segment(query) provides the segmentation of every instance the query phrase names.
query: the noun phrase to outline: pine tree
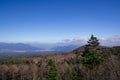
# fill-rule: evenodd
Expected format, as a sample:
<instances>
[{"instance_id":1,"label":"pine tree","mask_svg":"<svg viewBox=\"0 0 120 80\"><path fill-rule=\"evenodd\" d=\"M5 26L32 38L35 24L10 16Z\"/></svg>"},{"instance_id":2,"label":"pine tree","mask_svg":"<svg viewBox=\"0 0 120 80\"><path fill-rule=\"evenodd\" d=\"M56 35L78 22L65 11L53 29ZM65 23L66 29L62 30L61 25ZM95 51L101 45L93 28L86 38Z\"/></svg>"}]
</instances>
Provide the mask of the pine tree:
<instances>
[{"instance_id":1,"label":"pine tree","mask_svg":"<svg viewBox=\"0 0 120 80\"><path fill-rule=\"evenodd\" d=\"M103 61L102 59L102 55L97 49L99 45L99 42L97 38L95 37L93 36L95 35L91 35L91 37L88 42L88 43L85 47L85 52L84 50L82 57L83 55L83 63L86 67L91 68L92 68L99 64Z\"/></svg>"},{"instance_id":2,"label":"pine tree","mask_svg":"<svg viewBox=\"0 0 120 80\"><path fill-rule=\"evenodd\" d=\"M83 75L82 74L80 69L79 66L78 66L74 67L74 68L72 72L72 76L73 80L82 80Z\"/></svg>"},{"instance_id":3,"label":"pine tree","mask_svg":"<svg viewBox=\"0 0 120 80\"><path fill-rule=\"evenodd\" d=\"M47 64L48 69L48 73L47 80L59 80L59 76L58 71L56 66L55 61L54 62L51 58L48 62L48 66Z\"/></svg>"},{"instance_id":4,"label":"pine tree","mask_svg":"<svg viewBox=\"0 0 120 80\"><path fill-rule=\"evenodd\" d=\"M94 35L91 35L91 37L88 42L88 45L86 45L93 48L97 48L95 47L99 46L100 43L99 42L96 36L95 38Z\"/></svg>"}]
</instances>

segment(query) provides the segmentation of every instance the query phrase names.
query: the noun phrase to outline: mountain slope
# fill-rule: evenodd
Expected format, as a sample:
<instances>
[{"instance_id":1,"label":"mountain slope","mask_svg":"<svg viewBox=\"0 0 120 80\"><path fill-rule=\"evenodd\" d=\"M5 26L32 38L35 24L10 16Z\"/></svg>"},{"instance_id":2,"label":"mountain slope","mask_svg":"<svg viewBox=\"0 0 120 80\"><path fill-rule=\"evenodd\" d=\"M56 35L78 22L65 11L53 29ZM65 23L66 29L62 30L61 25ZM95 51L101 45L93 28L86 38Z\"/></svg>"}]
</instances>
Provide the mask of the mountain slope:
<instances>
[{"instance_id":1,"label":"mountain slope","mask_svg":"<svg viewBox=\"0 0 120 80\"><path fill-rule=\"evenodd\" d=\"M47 80L48 78L49 77L53 75L60 75L56 77L59 79L57 80L120 80L120 47L107 48L101 47L100 50L102 50L104 55L104 62L99 65L100 66L95 67L92 69L87 68L82 62L81 60L82 58L82 51L84 50L84 46L83 46L76 49L75 50L65 54L46 55L42 56L32 57L26 58L12 59L0 59L0 80L1 80L4 78L11 80L13 79L16 80L20 80L20 78L24 79L25 80L30 80L34 78L34 80ZM47 75L51 75L49 76ZM52 69L53 68L55 69ZM55 74L54 73L55 71ZM22 74L23 73L25 74Z\"/></svg>"}]
</instances>

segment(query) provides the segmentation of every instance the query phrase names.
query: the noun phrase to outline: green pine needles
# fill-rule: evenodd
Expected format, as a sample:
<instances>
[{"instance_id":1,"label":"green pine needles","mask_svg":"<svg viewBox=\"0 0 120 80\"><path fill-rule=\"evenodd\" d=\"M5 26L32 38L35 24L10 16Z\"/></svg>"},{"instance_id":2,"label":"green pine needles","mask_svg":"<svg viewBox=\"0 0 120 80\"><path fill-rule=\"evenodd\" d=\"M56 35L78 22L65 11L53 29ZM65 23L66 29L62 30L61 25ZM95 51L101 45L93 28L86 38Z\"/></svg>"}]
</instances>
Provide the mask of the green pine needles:
<instances>
[{"instance_id":1,"label":"green pine needles","mask_svg":"<svg viewBox=\"0 0 120 80\"><path fill-rule=\"evenodd\" d=\"M55 61L54 62L51 58L48 62L48 71L47 80L59 80L59 76L58 71L56 66Z\"/></svg>"},{"instance_id":2,"label":"green pine needles","mask_svg":"<svg viewBox=\"0 0 120 80\"><path fill-rule=\"evenodd\" d=\"M85 66L92 69L94 67L98 65L103 61L103 57L102 53L98 50L99 44L99 42L97 38L95 37L93 36L95 35L91 35L91 37L88 42L89 43L85 46L85 50L82 56L83 56L83 57L82 61Z\"/></svg>"}]
</instances>

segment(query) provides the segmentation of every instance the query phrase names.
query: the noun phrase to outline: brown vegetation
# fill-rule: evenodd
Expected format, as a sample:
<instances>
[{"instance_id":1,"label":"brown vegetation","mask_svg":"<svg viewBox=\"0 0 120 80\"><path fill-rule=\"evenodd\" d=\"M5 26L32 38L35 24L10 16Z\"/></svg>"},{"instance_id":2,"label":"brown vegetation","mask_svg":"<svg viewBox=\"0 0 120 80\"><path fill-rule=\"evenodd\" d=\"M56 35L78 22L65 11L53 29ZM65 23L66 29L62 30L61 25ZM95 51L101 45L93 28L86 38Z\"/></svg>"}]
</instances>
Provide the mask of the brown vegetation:
<instances>
[{"instance_id":1,"label":"brown vegetation","mask_svg":"<svg viewBox=\"0 0 120 80\"><path fill-rule=\"evenodd\" d=\"M92 68L86 67L89 66L91 66L91 64L84 65L87 63L82 62L84 61L82 60L86 60L89 58L88 56L84 57L82 56L85 51L84 46L81 46L83 47L77 49L72 52L64 54L60 54L50 55L35 57L24 58L16 59L0 59L0 80L120 80L120 47L107 48L103 47L97 47L97 53L95 51L95 54L97 54L99 53L103 55L102 59L104 61L100 61L99 66L95 61L95 64L92 65ZM97 55L98 58L101 57L101 56ZM91 56L89 60L93 59ZM99 60L98 59L94 58L97 60ZM99 59L100 60L101 60L101 58ZM95 57L97 56L93 56ZM92 60L94 61L96 60Z\"/></svg>"},{"instance_id":2,"label":"brown vegetation","mask_svg":"<svg viewBox=\"0 0 120 80\"><path fill-rule=\"evenodd\" d=\"M120 53L116 53L120 51L120 48L116 47L118 48L106 48L102 49L104 53L103 54L107 55L104 58L105 61L102 64L101 62L100 66L96 68L98 69L93 68L92 71L88 68L83 65L81 61L82 56L81 55L82 52L78 52L81 50L76 50L77 54L74 51L70 53L66 54L60 54L44 56L35 57L25 58L18 59L18 60L22 60L24 62L21 62L17 64L17 62L15 63L10 63L11 61L9 63L11 64L6 64L4 63L0 64L0 80L48 80L47 76L48 74L48 70L47 66L50 59L54 60L56 64L57 73L56 74L60 75L58 76L58 80L90 80L92 77L92 80L120 80Z\"/></svg>"}]
</instances>

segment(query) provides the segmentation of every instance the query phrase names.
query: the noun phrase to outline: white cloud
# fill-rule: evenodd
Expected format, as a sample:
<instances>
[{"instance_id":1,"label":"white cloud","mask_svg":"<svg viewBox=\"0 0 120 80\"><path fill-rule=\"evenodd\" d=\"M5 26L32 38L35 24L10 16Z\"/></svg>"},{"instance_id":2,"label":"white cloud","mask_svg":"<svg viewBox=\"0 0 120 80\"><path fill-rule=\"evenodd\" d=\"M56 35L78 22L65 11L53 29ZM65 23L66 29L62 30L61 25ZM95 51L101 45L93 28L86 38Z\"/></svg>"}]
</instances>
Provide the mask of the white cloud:
<instances>
[{"instance_id":1,"label":"white cloud","mask_svg":"<svg viewBox=\"0 0 120 80\"><path fill-rule=\"evenodd\" d=\"M120 35L116 35L111 37L105 38L99 38L99 41L101 45L106 46L120 46ZM60 42L59 43L61 44L68 45L72 44L79 45L81 46L86 44L89 39L88 37L82 37L80 38L76 38L63 40Z\"/></svg>"},{"instance_id":2,"label":"white cloud","mask_svg":"<svg viewBox=\"0 0 120 80\"><path fill-rule=\"evenodd\" d=\"M108 38L103 38L99 39L101 44L101 45L108 46L120 46L120 36L118 35L113 36Z\"/></svg>"},{"instance_id":3,"label":"white cloud","mask_svg":"<svg viewBox=\"0 0 120 80\"><path fill-rule=\"evenodd\" d=\"M80 37L82 38L77 38L69 39L61 40L63 41L56 43L58 44L61 45L59 44L64 45L76 45L81 46L87 43L88 38L86 37Z\"/></svg>"}]
</instances>

